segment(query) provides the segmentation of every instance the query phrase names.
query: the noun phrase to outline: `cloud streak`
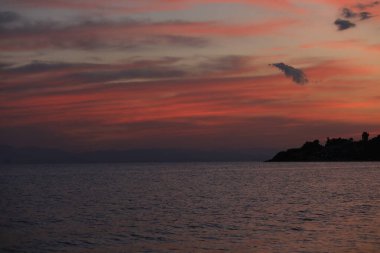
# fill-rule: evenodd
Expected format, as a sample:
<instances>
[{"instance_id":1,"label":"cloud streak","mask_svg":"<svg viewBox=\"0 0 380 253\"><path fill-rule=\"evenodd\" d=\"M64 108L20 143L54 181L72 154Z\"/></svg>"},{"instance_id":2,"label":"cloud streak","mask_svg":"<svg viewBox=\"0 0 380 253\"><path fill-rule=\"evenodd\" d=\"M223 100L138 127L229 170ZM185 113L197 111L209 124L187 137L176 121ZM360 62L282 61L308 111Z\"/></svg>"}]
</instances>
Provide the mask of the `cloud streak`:
<instances>
[{"instance_id":1,"label":"cloud streak","mask_svg":"<svg viewBox=\"0 0 380 253\"><path fill-rule=\"evenodd\" d=\"M178 27L178 31L187 27L192 26L202 25L202 23L195 23L179 21L156 22L141 20L135 20L127 18L118 21L114 21L103 19L79 19L75 20L70 23L44 20L36 21L31 21L21 17L17 13L7 12L0 16L0 24L2 20L4 25L0 25L0 34L4 35L0 38L0 50L5 51L24 51L42 49L76 49L89 51L94 50L120 49L129 50L141 49L150 47L165 46L169 47L173 46L188 47L204 47L210 45L210 40L200 34L187 35L186 32L171 33L168 29L172 27ZM11 20L16 22L9 23Z\"/></svg>"},{"instance_id":2,"label":"cloud streak","mask_svg":"<svg viewBox=\"0 0 380 253\"><path fill-rule=\"evenodd\" d=\"M72 0L57 0L53 1L47 0L35 0L31 1L17 0L3 0L3 4L10 4L25 8L52 9L75 10L93 10L100 11L107 13L120 13L120 12L129 14L134 13L146 13L158 11L181 10L195 6L204 4L235 3L254 6L259 6L274 10L285 10L294 12L300 9L288 0L277 1L257 0L199 0L178 0L174 1L170 0L144 0L138 1L110 0L106 2L100 0L84 0L80 1Z\"/></svg>"},{"instance_id":3,"label":"cloud streak","mask_svg":"<svg viewBox=\"0 0 380 253\"><path fill-rule=\"evenodd\" d=\"M342 11L342 15L343 17L348 19L353 18L355 18L357 15L357 13L356 13L350 9L348 8L343 8Z\"/></svg>"},{"instance_id":4,"label":"cloud streak","mask_svg":"<svg viewBox=\"0 0 380 253\"><path fill-rule=\"evenodd\" d=\"M14 12L10 11L0 11L0 25L2 25L10 23L17 21L21 19L20 15Z\"/></svg>"},{"instance_id":5,"label":"cloud streak","mask_svg":"<svg viewBox=\"0 0 380 253\"><path fill-rule=\"evenodd\" d=\"M131 50L173 46L194 48L205 47L211 45L214 38L223 37L244 37L269 34L287 27L295 23L295 21L290 19L279 19L262 22L235 24L230 24L214 21L194 21L172 20L162 21L140 20L128 18L123 18L115 20L95 18L79 19L75 19L68 22L44 20L33 21L24 18L21 20L17 19L14 23L10 24L6 23L0 27L0 32L3 36L0 39L0 51L29 51L41 49L74 49L85 50L118 49ZM7 15L3 15L4 22L11 19Z\"/></svg>"},{"instance_id":6,"label":"cloud streak","mask_svg":"<svg viewBox=\"0 0 380 253\"><path fill-rule=\"evenodd\" d=\"M123 63L108 64L55 62L33 61L27 64L14 66L7 64L0 64L2 71L0 75L3 81L0 85L0 91L9 94L16 93L20 94L34 92L64 92L65 90L95 87L102 85L111 85L117 83L140 82L140 83L161 80L185 79L200 78L223 78L236 75L247 74L252 72L253 57L233 55L228 55L221 57L193 57L192 59L177 57L165 57L147 60L143 59L131 59ZM184 65L183 62L191 60L191 64Z\"/></svg>"}]
</instances>

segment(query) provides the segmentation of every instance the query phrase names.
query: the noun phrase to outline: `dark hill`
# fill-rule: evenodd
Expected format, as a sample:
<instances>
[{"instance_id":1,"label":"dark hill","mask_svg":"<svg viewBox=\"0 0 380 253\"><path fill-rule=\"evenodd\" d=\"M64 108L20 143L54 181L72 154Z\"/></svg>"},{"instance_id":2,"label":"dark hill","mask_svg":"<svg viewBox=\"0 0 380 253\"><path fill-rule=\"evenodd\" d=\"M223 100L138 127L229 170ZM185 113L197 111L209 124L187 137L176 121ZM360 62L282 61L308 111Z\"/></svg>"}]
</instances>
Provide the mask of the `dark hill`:
<instances>
[{"instance_id":1,"label":"dark hill","mask_svg":"<svg viewBox=\"0 0 380 253\"><path fill-rule=\"evenodd\" d=\"M325 161L380 161L380 135L372 139L369 139L369 133L363 132L361 141L354 141L351 137L350 139L336 138L327 140L324 146L320 144L319 139L312 142L306 142L301 148L295 148L280 152L272 158L269 162L280 162Z\"/></svg>"}]
</instances>

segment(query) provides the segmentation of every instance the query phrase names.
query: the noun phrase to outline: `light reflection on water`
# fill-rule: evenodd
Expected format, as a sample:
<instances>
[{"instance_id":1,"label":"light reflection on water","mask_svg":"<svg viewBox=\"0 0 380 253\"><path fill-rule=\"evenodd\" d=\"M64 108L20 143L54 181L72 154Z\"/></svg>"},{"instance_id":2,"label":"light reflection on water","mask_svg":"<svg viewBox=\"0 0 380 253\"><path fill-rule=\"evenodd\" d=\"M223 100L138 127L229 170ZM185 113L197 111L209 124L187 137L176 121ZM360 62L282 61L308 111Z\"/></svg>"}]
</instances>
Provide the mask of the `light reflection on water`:
<instances>
[{"instance_id":1,"label":"light reflection on water","mask_svg":"<svg viewBox=\"0 0 380 253\"><path fill-rule=\"evenodd\" d=\"M180 164L114 164L92 165L8 165L0 168L0 251L9 252L380 252L380 163L186 163Z\"/></svg>"}]
</instances>

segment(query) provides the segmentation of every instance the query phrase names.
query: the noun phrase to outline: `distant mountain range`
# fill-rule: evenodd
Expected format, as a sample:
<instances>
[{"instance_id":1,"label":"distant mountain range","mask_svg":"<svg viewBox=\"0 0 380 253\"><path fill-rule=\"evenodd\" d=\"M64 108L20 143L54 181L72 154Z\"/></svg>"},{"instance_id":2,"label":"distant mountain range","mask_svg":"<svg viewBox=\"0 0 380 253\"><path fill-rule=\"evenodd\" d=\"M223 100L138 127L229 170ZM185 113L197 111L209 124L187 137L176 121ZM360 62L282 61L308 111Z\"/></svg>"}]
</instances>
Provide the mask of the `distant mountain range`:
<instances>
[{"instance_id":1,"label":"distant mountain range","mask_svg":"<svg viewBox=\"0 0 380 253\"><path fill-rule=\"evenodd\" d=\"M311 142L306 142L302 147L290 149L286 151L283 151L274 156L269 162L298 162L307 161L305 162L314 161L380 161L380 135L370 140L368 132L363 132L361 141L354 141L351 137L351 139L336 138L327 140L325 145L320 144L319 139Z\"/></svg>"},{"instance_id":2,"label":"distant mountain range","mask_svg":"<svg viewBox=\"0 0 380 253\"><path fill-rule=\"evenodd\" d=\"M183 150L179 149L149 149L127 150L106 150L87 152L69 152L58 149L33 147L21 148L17 148L10 146L4 145L0 147L0 163L13 163L17 164L38 163L113 163L136 162L213 162L244 161L262 161L269 158L276 151L272 150L237 150L215 151Z\"/></svg>"}]
</instances>

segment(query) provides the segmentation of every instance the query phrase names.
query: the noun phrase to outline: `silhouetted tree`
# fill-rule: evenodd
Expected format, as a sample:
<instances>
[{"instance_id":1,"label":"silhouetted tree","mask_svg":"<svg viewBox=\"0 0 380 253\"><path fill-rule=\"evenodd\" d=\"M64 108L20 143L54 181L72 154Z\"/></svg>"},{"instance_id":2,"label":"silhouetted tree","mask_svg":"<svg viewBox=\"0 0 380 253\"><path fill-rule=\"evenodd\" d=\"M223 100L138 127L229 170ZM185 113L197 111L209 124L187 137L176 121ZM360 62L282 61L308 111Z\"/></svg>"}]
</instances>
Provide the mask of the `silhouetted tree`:
<instances>
[{"instance_id":1,"label":"silhouetted tree","mask_svg":"<svg viewBox=\"0 0 380 253\"><path fill-rule=\"evenodd\" d=\"M346 139L342 138L334 138L330 139L328 136L325 146L320 145L319 141L307 142L299 148L295 148L280 152L269 161L380 161L380 135L372 139L369 139L369 132L362 132L362 141L354 141L353 138Z\"/></svg>"},{"instance_id":2,"label":"silhouetted tree","mask_svg":"<svg viewBox=\"0 0 380 253\"><path fill-rule=\"evenodd\" d=\"M367 142L369 138L369 133L365 132L363 132L362 135L362 140L363 142Z\"/></svg>"}]
</instances>

